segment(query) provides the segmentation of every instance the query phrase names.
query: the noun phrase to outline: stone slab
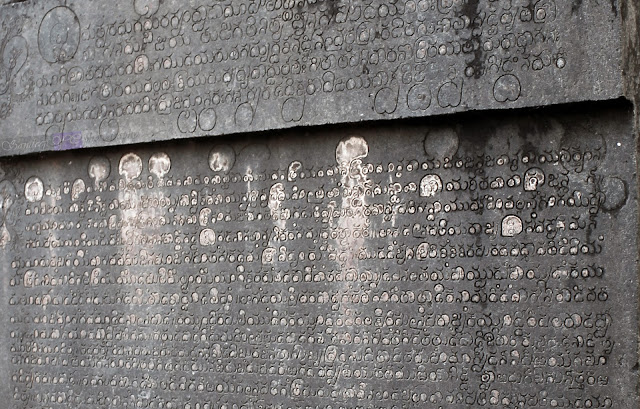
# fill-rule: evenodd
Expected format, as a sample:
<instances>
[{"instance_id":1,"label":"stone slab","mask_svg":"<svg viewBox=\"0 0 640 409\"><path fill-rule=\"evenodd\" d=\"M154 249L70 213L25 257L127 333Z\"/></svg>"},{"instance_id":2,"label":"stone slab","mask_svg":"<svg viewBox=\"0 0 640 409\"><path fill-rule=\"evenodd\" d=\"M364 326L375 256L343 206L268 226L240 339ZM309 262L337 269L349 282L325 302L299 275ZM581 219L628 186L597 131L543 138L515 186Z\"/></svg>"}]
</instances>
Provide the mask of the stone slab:
<instances>
[{"instance_id":1,"label":"stone slab","mask_svg":"<svg viewBox=\"0 0 640 409\"><path fill-rule=\"evenodd\" d=\"M273 408L278 407L631 408L638 408L638 275L636 149L631 108L591 103L571 113L548 110L489 113L365 126L337 126L222 139L206 138L76 152L63 152L1 160L0 293L0 397L5 408Z\"/></svg>"},{"instance_id":2,"label":"stone slab","mask_svg":"<svg viewBox=\"0 0 640 409\"><path fill-rule=\"evenodd\" d=\"M313 125L424 116L471 110L528 107L580 101L613 99L623 96L623 64L622 15L631 0L589 1L526 0L374 0L346 1L300 0L220 1L136 0L105 2L40 0L11 3L0 8L0 157L52 150L63 150Z\"/></svg>"}]
</instances>

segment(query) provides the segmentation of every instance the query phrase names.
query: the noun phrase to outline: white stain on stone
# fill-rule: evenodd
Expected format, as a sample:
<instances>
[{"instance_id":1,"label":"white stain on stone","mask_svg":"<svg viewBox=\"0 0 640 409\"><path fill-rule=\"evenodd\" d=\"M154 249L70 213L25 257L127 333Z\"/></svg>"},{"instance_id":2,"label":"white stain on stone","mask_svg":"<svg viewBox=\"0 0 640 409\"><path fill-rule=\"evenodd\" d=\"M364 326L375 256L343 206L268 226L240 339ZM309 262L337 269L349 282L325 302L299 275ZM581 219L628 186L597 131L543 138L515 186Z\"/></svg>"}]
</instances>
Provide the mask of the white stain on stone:
<instances>
[{"instance_id":1,"label":"white stain on stone","mask_svg":"<svg viewBox=\"0 0 640 409\"><path fill-rule=\"evenodd\" d=\"M292 182L293 181L299 176L299 172L302 167L302 163L299 161L295 161L291 162L288 168L287 177L288 181Z\"/></svg>"},{"instance_id":2,"label":"white stain on stone","mask_svg":"<svg viewBox=\"0 0 640 409\"><path fill-rule=\"evenodd\" d=\"M216 235L215 233L212 229L208 228L207 229L203 229L200 233L199 238L200 244L203 246L209 246L215 244L216 240Z\"/></svg>"},{"instance_id":3,"label":"white stain on stone","mask_svg":"<svg viewBox=\"0 0 640 409\"><path fill-rule=\"evenodd\" d=\"M215 172L219 172L228 173L231 169L235 163L236 156L234 150L230 146L226 145L218 145L212 149L209 155L209 166L211 170Z\"/></svg>"},{"instance_id":4,"label":"white stain on stone","mask_svg":"<svg viewBox=\"0 0 640 409\"><path fill-rule=\"evenodd\" d=\"M336 151L336 160L340 167L345 167L348 169L350 164L353 160L365 158L369 152L369 146L365 139L359 136L349 136L339 142Z\"/></svg>"},{"instance_id":5,"label":"white stain on stone","mask_svg":"<svg viewBox=\"0 0 640 409\"><path fill-rule=\"evenodd\" d=\"M286 197L284 187L282 183L277 183L272 185L269 192L268 204L269 210L270 208L271 217L275 219L278 218L280 211L282 208L282 203Z\"/></svg>"},{"instance_id":6,"label":"white stain on stone","mask_svg":"<svg viewBox=\"0 0 640 409\"><path fill-rule=\"evenodd\" d=\"M170 158L167 154L163 152L153 154L149 160L149 171L158 178L161 179L170 171L171 167L171 162Z\"/></svg>"},{"instance_id":7,"label":"white stain on stone","mask_svg":"<svg viewBox=\"0 0 640 409\"><path fill-rule=\"evenodd\" d=\"M366 158L369 152L369 146L365 139L359 136L349 136L339 142L336 151L336 161L339 167L342 189L341 215L336 226L339 230L353 231L369 225L369 219L364 215L365 201L365 187L370 184L364 170L362 159ZM364 240L361 235L359 238L351 238L346 241L339 241L337 248L341 251L345 251L352 254L356 254L357 250L364 245ZM356 268L355 263L352 259L347 268Z\"/></svg>"},{"instance_id":8,"label":"white stain on stone","mask_svg":"<svg viewBox=\"0 0 640 409\"><path fill-rule=\"evenodd\" d=\"M5 227L4 223L0 229L0 247L4 249L9 243L11 240L11 236L6 226Z\"/></svg>"},{"instance_id":9,"label":"white stain on stone","mask_svg":"<svg viewBox=\"0 0 640 409\"><path fill-rule=\"evenodd\" d=\"M421 242L423 243L419 244L416 250L416 258L419 260L424 260L428 258L429 258L429 252L430 244L426 242Z\"/></svg>"},{"instance_id":10,"label":"white stain on stone","mask_svg":"<svg viewBox=\"0 0 640 409\"><path fill-rule=\"evenodd\" d=\"M111 165L108 159L104 157L95 157L90 160L88 167L88 172L89 176L93 179L95 187L101 182L105 180L109 177L111 170Z\"/></svg>"},{"instance_id":11,"label":"white stain on stone","mask_svg":"<svg viewBox=\"0 0 640 409\"><path fill-rule=\"evenodd\" d=\"M423 177L420 183L420 196L425 197L431 197L435 196L439 192L441 192L443 187L441 178L437 175L433 174L428 174Z\"/></svg>"},{"instance_id":12,"label":"white stain on stone","mask_svg":"<svg viewBox=\"0 0 640 409\"><path fill-rule=\"evenodd\" d=\"M210 208L204 208L200 211L198 220L200 225L200 226L205 227L207 226L209 221L211 217L212 211Z\"/></svg>"},{"instance_id":13,"label":"white stain on stone","mask_svg":"<svg viewBox=\"0 0 640 409\"><path fill-rule=\"evenodd\" d=\"M130 182L139 177L142 171L142 159L134 153L128 153L121 157L118 167L118 172L124 179L127 184L118 191L118 199L120 203L119 210L119 218L123 226L120 230L120 234L123 242L127 242L130 235L135 234L135 221L138 216L139 210L139 204L140 194L138 193L134 184ZM127 248L128 252L134 250ZM155 213L150 216L155 216Z\"/></svg>"},{"instance_id":14,"label":"white stain on stone","mask_svg":"<svg viewBox=\"0 0 640 409\"><path fill-rule=\"evenodd\" d=\"M142 172L142 161L140 157L134 153L128 153L121 158L118 169L120 175L124 177L127 182L129 182L139 177Z\"/></svg>"},{"instance_id":15,"label":"white stain on stone","mask_svg":"<svg viewBox=\"0 0 640 409\"><path fill-rule=\"evenodd\" d=\"M86 190L86 186L84 180L82 179L76 179L73 184L71 190L71 197L72 201L77 201L80 197Z\"/></svg>"},{"instance_id":16,"label":"white stain on stone","mask_svg":"<svg viewBox=\"0 0 640 409\"><path fill-rule=\"evenodd\" d=\"M509 215L504 217L502 221L501 232L502 236L507 237L513 237L519 234L523 231L523 227L522 220L517 216L513 215Z\"/></svg>"},{"instance_id":17,"label":"white stain on stone","mask_svg":"<svg viewBox=\"0 0 640 409\"><path fill-rule=\"evenodd\" d=\"M12 205L17 196L15 187L14 187L13 183L7 180L3 180L0 184L0 210L6 213L6 212Z\"/></svg>"},{"instance_id":18,"label":"white stain on stone","mask_svg":"<svg viewBox=\"0 0 640 409\"><path fill-rule=\"evenodd\" d=\"M366 191L371 188L371 183L368 178L367 166L362 161L369 155L369 147L367 141L359 136L349 136L339 142L336 151L336 160L341 179L341 202L339 206L332 201L333 206L338 207L339 216L337 220L331 219L331 235L337 237L334 242L335 250L335 259L338 264L337 268L345 275L352 274L357 276L362 273L359 263L358 255L366 248L366 238L362 232L370 228L370 219L365 215L366 203ZM348 302L341 302L338 313L346 317L353 313L353 309L358 307ZM356 335L351 331L346 331L341 335L347 342ZM348 282L342 282L344 291L350 291ZM330 211L334 212L329 205Z\"/></svg>"},{"instance_id":19,"label":"white stain on stone","mask_svg":"<svg viewBox=\"0 0 640 409\"><path fill-rule=\"evenodd\" d=\"M34 202L42 200L44 192L44 187L43 183L41 179L35 176L29 178L25 184L25 196L28 202Z\"/></svg>"},{"instance_id":20,"label":"white stain on stone","mask_svg":"<svg viewBox=\"0 0 640 409\"><path fill-rule=\"evenodd\" d=\"M544 172L540 169L535 167L527 170L524 177L524 191L536 191L540 185L541 187L545 182L545 176Z\"/></svg>"},{"instance_id":21,"label":"white stain on stone","mask_svg":"<svg viewBox=\"0 0 640 409\"><path fill-rule=\"evenodd\" d=\"M268 247L263 250L261 257L261 263L264 264L271 264L275 262L276 258L276 252L277 250L273 247Z\"/></svg>"},{"instance_id":22,"label":"white stain on stone","mask_svg":"<svg viewBox=\"0 0 640 409\"><path fill-rule=\"evenodd\" d=\"M36 273L34 270L30 269L24 273L23 278L23 286L26 288L31 288L34 286L36 277Z\"/></svg>"}]
</instances>

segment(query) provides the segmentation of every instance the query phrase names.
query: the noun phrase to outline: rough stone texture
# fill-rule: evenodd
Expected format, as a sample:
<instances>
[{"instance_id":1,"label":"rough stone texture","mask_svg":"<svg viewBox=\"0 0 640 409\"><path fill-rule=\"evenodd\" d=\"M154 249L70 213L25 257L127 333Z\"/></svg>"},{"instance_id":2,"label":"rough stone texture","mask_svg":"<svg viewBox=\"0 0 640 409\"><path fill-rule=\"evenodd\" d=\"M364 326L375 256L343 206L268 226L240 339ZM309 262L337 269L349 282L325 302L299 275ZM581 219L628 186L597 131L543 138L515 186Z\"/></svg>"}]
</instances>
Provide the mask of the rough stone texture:
<instances>
[{"instance_id":1,"label":"rough stone texture","mask_svg":"<svg viewBox=\"0 0 640 409\"><path fill-rule=\"evenodd\" d=\"M479 0L449 0L339 1L305 0L221 1L135 0L108 2L40 0L4 5L0 14L0 156L52 150L61 150L308 125L423 116L469 110L537 106L577 101L614 99L623 95L623 68L622 11L634 9L633 1Z\"/></svg>"},{"instance_id":2,"label":"rough stone texture","mask_svg":"<svg viewBox=\"0 0 640 409\"><path fill-rule=\"evenodd\" d=\"M508 113L463 114L437 119L383 123L376 126L339 126L219 139L198 139L11 159L0 162L2 305L0 332L0 398L8 408L113 408L332 407L547 408L552 407L637 408L637 200L635 138L632 113L628 105L590 104L562 114L559 109Z\"/></svg>"}]
</instances>

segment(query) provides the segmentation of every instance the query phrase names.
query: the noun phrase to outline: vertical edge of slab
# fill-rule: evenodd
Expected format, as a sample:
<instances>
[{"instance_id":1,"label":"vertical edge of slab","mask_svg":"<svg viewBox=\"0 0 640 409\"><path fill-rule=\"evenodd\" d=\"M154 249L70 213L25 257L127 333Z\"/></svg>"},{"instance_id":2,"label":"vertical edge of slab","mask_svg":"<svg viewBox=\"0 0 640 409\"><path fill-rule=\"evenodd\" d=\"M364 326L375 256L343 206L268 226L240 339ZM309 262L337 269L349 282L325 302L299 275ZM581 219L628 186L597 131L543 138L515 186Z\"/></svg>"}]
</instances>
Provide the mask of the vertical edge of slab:
<instances>
[{"instance_id":1,"label":"vertical edge of slab","mask_svg":"<svg viewBox=\"0 0 640 409\"><path fill-rule=\"evenodd\" d=\"M629 100L633 101L636 106L636 111L640 100L640 5L634 0L624 0L621 6L621 13L623 22L622 26L623 38L622 44L623 56L623 69L624 93ZM638 123L636 118L636 125Z\"/></svg>"},{"instance_id":2,"label":"vertical edge of slab","mask_svg":"<svg viewBox=\"0 0 640 409\"><path fill-rule=\"evenodd\" d=\"M636 152L640 152L640 5L634 0L624 0L621 5L622 29L623 77L624 93L627 99L633 102L634 106L634 117L636 141ZM638 346L636 358L639 359L635 367L636 373L640 365L640 326L638 329ZM640 383L637 383L636 390L640 391ZM640 227L639 225L638 236L640 238ZM640 311L640 303L636 306ZM640 259L640 248L638 256ZM638 179L638 172L635 177Z\"/></svg>"}]
</instances>

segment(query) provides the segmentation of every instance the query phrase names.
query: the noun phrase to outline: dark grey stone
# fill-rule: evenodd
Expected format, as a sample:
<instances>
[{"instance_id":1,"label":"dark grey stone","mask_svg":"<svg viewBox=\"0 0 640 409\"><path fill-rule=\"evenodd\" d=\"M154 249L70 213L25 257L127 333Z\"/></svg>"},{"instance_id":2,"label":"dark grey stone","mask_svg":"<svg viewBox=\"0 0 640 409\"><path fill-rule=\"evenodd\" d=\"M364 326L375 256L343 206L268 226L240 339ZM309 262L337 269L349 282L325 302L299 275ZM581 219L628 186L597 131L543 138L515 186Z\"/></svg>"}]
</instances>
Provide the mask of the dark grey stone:
<instances>
[{"instance_id":1,"label":"dark grey stone","mask_svg":"<svg viewBox=\"0 0 640 409\"><path fill-rule=\"evenodd\" d=\"M0 161L0 266L2 273L0 300L0 397L5 408L379 408L638 408L638 323L636 143L631 109L627 105L591 104L574 109L483 113L361 126L339 126L217 138L187 140L8 159Z\"/></svg>"},{"instance_id":2,"label":"dark grey stone","mask_svg":"<svg viewBox=\"0 0 640 409\"><path fill-rule=\"evenodd\" d=\"M637 63L628 68L627 61L636 61L636 11L632 0L590 1L525 0L437 0L351 1L301 0L221 1L135 0L111 2L41 0L9 3L0 9L0 156L192 137L325 124L432 115L470 110L527 107L579 101L615 99L634 89Z\"/></svg>"}]
</instances>

